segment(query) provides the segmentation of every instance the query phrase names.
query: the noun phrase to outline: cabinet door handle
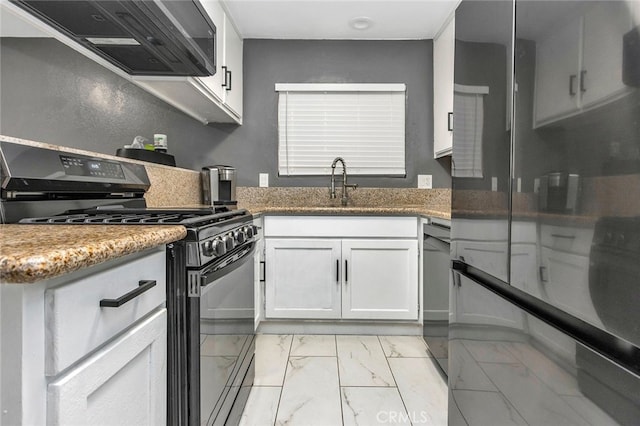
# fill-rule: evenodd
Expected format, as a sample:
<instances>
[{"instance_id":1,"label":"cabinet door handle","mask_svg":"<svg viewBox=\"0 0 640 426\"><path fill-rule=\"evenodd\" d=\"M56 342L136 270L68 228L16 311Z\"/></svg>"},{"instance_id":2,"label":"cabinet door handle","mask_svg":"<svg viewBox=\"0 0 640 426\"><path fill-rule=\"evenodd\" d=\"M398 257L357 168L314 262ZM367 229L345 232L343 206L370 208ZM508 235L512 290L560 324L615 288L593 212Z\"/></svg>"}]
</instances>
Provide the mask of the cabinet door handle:
<instances>
[{"instance_id":1,"label":"cabinet door handle","mask_svg":"<svg viewBox=\"0 0 640 426\"><path fill-rule=\"evenodd\" d=\"M570 96L575 96L576 94L574 87L575 81L577 77L577 75L573 74L575 75L570 75L569 88L569 92Z\"/></svg>"},{"instance_id":2,"label":"cabinet door handle","mask_svg":"<svg viewBox=\"0 0 640 426\"><path fill-rule=\"evenodd\" d=\"M453 112L448 112L447 117L447 127L448 131L453 131Z\"/></svg>"},{"instance_id":3,"label":"cabinet door handle","mask_svg":"<svg viewBox=\"0 0 640 426\"><path fill-rule=\"evenodd\" d=\"M228 91L232 90L232 72L230 71L226 71L227 74L228 72L228 84L226 88L226 91Z\"/></svg>"},{"instance_id":4,"label":"cabinet door handle","mask_svg":"<svg viewBox=\"0 0 640 426\"><path fill-rule=\"evenodd\" d=\"M587 92L585 91L587 90L586 88L585 77L587 72L586 70L582 70L580 73L580 89L581 93Z\"/></svg>"},{"instance_id":5,"label":"cabinet door handle","mask_svg":"<svg viewBox=\"0 0 640 426\"><path fill-rule=\"evenodd\" d=\"M548 282L548 276L547 269L545 266L541 266L539 267L540 281L544 283Z\"/></svg>"},{"instance_id":6,"label":"cabinet door handle","mask_svg":"<svg viewBox=\"0 0 640 426\"><path fill-rule=\"evenodd\" d=\"M227 67L225 66L221 66L222 70L224 73L224 79L222 85L222 87L227 87L228 81L227 79L228 77Z\"/></svg>"},{"instance_id":7,"label":"cabinet door handle","mask_svg":"<svg viewBox=\"0 0 640 426\"><path fill-rule=\"evenodd\" d=\"M345 258L345 283L349 282L348 281L348 262Z\"/></svg>"},{"instance_id":8,"label":"cabinet door handle","mask_svg":"<svg viewBox=\"0 0 640 426\"><path fill-rule=\"evenodd\" d=\"M339 259L336 259L336 282L339 283L339 263L340 265Z\"/></svg>"},{"instance_id":9,"label":"cabinet door handle","mask_svg":"<svg viewBox=\"0 0 640 426\"><path fill-rule=\"evenodd\" d=\"M259 280L261 282L265 282L266 280L266 262L264 261L260 261L261 269L261 274Z\"/></svg>"},{"instance_id":10,"label":"cabinet door handle","mask_svg":"<svg viewBox=\"0 0 640 426\"><path fill-rule=\"evenodd\" d=\"M104 299L100 300L100 307L119 307L138 296L156 286L156 280L141 280L138 287L131 291L116 299Z\"/></svg>"}]
</instances>

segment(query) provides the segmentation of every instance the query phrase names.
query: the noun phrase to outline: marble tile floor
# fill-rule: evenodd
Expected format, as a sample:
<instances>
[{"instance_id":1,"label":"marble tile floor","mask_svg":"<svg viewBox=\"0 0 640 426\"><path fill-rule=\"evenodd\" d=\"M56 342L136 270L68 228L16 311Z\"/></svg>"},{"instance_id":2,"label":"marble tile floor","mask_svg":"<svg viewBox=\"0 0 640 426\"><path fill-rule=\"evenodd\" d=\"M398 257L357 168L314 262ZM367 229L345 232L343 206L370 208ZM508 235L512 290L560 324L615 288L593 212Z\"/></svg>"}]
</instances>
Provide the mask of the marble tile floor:
<instances>
[{"instance_id":1,"label":"marble tile floor","mask_svg":"<svg viewBox=\"0 0 640 426\"><path fill-rule=\"evenodd\" d=\"M430 355L421 336L292 335L258 335L256 342L256 378L240 423L245 426L280 425L322 426L396 424L447 425L447 384Z\"/></svg>"}]
</instances>

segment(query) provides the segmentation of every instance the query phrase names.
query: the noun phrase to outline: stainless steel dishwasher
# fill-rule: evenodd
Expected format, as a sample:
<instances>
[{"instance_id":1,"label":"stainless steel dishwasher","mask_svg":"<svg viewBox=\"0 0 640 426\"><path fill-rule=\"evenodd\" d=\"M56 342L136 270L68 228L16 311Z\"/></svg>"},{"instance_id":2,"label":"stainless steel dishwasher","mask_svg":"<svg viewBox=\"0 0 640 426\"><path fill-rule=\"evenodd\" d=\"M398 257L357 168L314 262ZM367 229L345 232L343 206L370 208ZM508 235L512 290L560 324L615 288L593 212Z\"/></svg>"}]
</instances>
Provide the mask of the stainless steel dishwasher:
<instances>
[{"instance_id":1,"label":"stainless steel dishwasher","mask_svg":"<svg viewBox=\"0 0 640 426\"><path fill-rule=\"evenodd\" d=\"M449 304L449 285L451 277L450 266L450 221L446 220L433 218L428 223L423 225L423 322L423 337L428 346L430 351L445 374L447 374L448 365L448 326Z\"/></svg>"}]
</instances>

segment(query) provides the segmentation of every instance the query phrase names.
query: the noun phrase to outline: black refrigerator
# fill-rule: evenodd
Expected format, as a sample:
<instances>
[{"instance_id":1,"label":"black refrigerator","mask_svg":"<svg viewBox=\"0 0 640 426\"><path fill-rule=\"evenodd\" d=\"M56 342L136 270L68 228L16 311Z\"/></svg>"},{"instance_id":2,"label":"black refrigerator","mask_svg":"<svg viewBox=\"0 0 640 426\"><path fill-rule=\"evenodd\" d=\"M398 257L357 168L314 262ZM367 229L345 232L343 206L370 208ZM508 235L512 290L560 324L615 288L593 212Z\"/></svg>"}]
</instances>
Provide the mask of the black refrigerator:
<instances>
[{"instance_id":1,"label":"black refrigerator","mask_svg":"<svg viewBox=\"0 0 640 426\"><path fill-rule=\"evenodd\" d=\"M451 251L452 259L449 325L449 425L640 425L640 88L640 1L462 1L456 12Z\"/></svg>"}]
</instances>

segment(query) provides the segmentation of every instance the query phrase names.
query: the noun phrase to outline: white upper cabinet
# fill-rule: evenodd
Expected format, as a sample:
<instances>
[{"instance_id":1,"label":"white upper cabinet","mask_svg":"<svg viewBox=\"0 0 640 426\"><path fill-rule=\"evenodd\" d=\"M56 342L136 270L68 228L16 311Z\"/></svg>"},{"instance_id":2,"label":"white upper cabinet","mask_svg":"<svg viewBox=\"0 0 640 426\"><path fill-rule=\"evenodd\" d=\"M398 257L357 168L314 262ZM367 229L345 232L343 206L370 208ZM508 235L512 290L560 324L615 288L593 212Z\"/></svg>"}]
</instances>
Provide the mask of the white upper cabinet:
<instances>
[{"instance_id":1,"label":"white upper cabinet","mask_svg":"<svg viewBox=\"0 0 640 426\"><path fill-rule=\"evenodd\" d=\"M29 25L46 36L51 36L87 57L204 124L219 122L242 124L242 40L218 0L200 0L216 27L216 74L208 77L131 75L51 26L41 21L22 9L9 2L2 2L0 6L4 17L23 20ZM231 78L231 85L222 85Z\"/></svg>"},{"instance_id":2,"label":"white upper cabinet","mask_svg":"<svg viewBox=\"0 0 640 426\"><path fill-rule=\"evenodd\" d=\"M225 89L226 94L225 99L225 103L228 108L239 117L242 117L243 81L243 41L236 31L227 15L225 15L224 40L225 44L224 55L224 65L228 74Z\"/></svg>"},{"instance_id":3,"label":"white upper cabinet","mask_svg":"<svg viewBox=\"0 0 640 426\"><path fill-rule=\"evenodd\" d=\"M451 155L452 151L453 99L454 84L453 80L454 74L455 19L453 16L450 21L443 28L440 34L434 39L433 48L433 81L434 103L434 158Z\"/></svg>"},{"instance_id":4,"label":"white upper cabinet","mask_svg":"<svg viewBox=\"0 0 640 426\"><path fill-rule=\"evenodd\" d=\"M243 86L242 82L243 52L243 41L236 31L231 21L218 0L200 0L203 6L216 26L216 63L217 71L214 76L206 77L200 77L199 80L209 88L216 98L224 107L226 111L236 122L241 123L242 113L242 102Z\"/></svg>"},{"instance_id":5,"label":"white upper cabinet","mask_svg":"<svg viewBox=\"0 0 640 426\"><path fill-rule=\"evenodd\" d=\"M558 28L557 32L551 33L547 38L540 41L537 45L536 60L536 90L535 119L536 123L541 123L553 118L576 111L578 107L578 95L579 87L578 77L580 66L580 54L579 49L582 24L582 19L578 18Z\"/></svg>"},{"instance_id":6,"label":"white upper cabinet","mask_svg":"<svg viewBox=\"0 0 640 426\"><path fill-rule=\"evenodd\" d=\"M623 35L632 28L632 23L626 2L595 2L594 6L587 11L584 16L584 56L582 69L583 73L581 82L582 100L582 106L586 107L625 92L627 88L622 81Z\"/></svg>"},{"instance_id":7,"label":"white upper cabinet","mask_svg":"<svg viewBox=\"0 0 640 426\"><path fill-rule=\"evenodd\" d=\"M560 21L549 34L537 39L536 64L535 114L534 121L536 127L550 123L619 98L630 90L622 83L622 36L632 28L632 20L626 2L588 2L587 8L566 21Z\"/></svg>"}]
</instances>

